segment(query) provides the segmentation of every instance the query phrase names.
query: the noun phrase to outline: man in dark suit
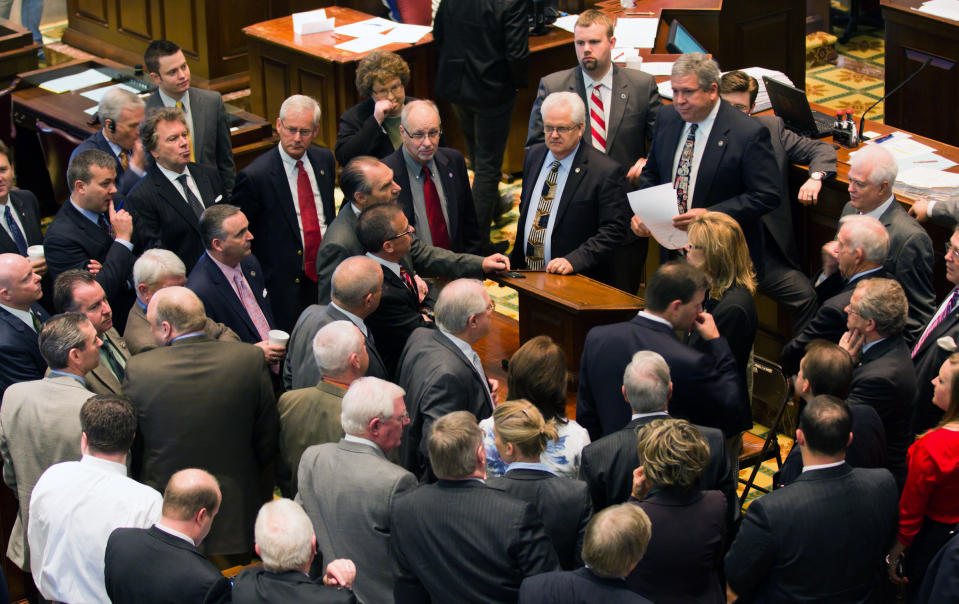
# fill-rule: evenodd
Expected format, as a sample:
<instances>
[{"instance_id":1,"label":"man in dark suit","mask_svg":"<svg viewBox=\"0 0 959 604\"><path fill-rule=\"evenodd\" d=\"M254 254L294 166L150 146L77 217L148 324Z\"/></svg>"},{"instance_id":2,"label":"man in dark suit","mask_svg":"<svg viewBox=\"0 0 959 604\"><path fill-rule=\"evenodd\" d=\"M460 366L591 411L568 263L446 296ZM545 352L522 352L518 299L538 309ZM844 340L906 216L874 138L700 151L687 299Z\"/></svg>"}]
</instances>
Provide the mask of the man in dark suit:
<instances>
[{"instance_id":1,"label":"man in dark suit","mask_svg":"<svg viewBox=\"0 0 959 604\"><path fill-rule=\"evenodd\" d=\"M161 519L152 528L117 528L111 534L106 544L104 576L107 593L114 604L141 604L178 601L210 604L230 602L231 584L197 549L209 532L221 505L220 487L215 477L201 469L184 469L173 474L164 490Z\"/></svg>"},{"instance_id":2,"label":"man in dark suit","mask_svg":"<svg viewBox=\"0 0 959 604\"><path fill-rule=\"evenodd\" d=\"M532 576L522 580L517 604L557 604L583 602L601 602L611 604L645 604L650 601L629 589L623 580L636 566L644 555L651 536L650 519L638 505L624 504L605 509L596 514L586 527L582 553L586 567L571 571L555 571Z\"/></svg>"},{"instance_id":3,"label":"man in dark suit","mask_svg":"<svg viewBox=\"0 0 959 604\"><path fill-rule=\"evenodd\" d=\"M868 145L850 159L849 184L850 201L842 209L842 216L859 213L875 217L881 221L889 235L890 243L888 256L884 260L885 269L903 286L909 305L909 314L903 337L910 346L915 344L935 310L935 293L932 282L934 255L931 239L925 229L907 213L893 195L892 190L898 171L898 164L891 154L880 145Z\"/></svg>"},{"instance_id":4,"label":"man in dark suit","mask_svg":"<svg viewBox=\"0 0 959 604\"><path fill-rule=\"evenodd\" d=\"M97 116L103 127L83 141L71 154L70 159L86 150L97 149L108 153L115 160L116 184L120 198L124 198L140 180L144 176L147 165L145 153L138 134L145 115L145 103L140 97L128 90L121 88L113 88L104 95L98 107Z\"/></svg>"},{"instance_id":5,"label":"man in dark suit","mask_svg":"<svg viewBox=\"0 0 959 604\"><path fill-rule=\"evenodd\" d=\"M202 467L217 477L223 493L223 503L216 523L200 549L203 554L236 555L233 564L247 564L253 544L253 511L272 496L272 481L262 478L271 474L277 447L278 421L272 386L261 352L246 344L211 340L202 332L205 322L202 303L194 293L184 287L168 287L157 292L150 301L146 316L153 327L159 347L132 357L128 362L123 389L137 410L137 439L134 444L130 475L155 488L165 485L174 472L186 467Z\"/></svg>"},{"instance_id":6,"label":"man in dark suit","mask_svg":"<svg viewBox=\"0 0 959 604\"><path fill-rule=\"evenodd\" d=\"M640 189L672 182L677 190L679 215L672 220L676 228L686 230L691 220L708 210L726 213L737 221L743 230L758 277L763 275L763 235L760 217L772 210L780 203L781 178L771 144L769 131L759 123L750 119L719 98L720 73L716 62L699 53L685 53L673 64L671 79L674 103L658 112L654 137L648 160L641 175ZM632 231L640 236L649 236L649 231L635 215L631 223Z\"/></svg>"},{"instance_id":7,"label":"man in dark suit","mask_svg":"<svg viewBox=\"0 0 959 604\"><path fill-rule=\"evenodd\" d=\"M177 107L182 109L186 117L191 143L191 156L190 161L213 167L217 170L226 198L230 199L234 186L234 164L229 124L222 96L214 91L191 87L191 73L183 53L178 45L167 40L153 40L144 51L144 65L158 88L146 101L147 111L162 107Z\"/></svg>"},{"instance_id":8,"label":"man in dark suit","mask_svg":"<svg viewBox=\"0 0 959 604\"><path fill-rule=\"evenodd\" d=\"M12 188L14 172L9 158L10 152L6 145L0 140L0 253L16 253L27 257L27 247L43 244L43 235L41 231L39 204L33 192ZM35 272L41 275L46 273L46 261L42 258L31 262Z\"/></svg>"},{"instance_id":9,"label":"man in dark suit","mask_svg":"<svg viewBox=\"0 0 959 604\"><path fill-rule=\"evenodd\" d=\"M959 599L959 537L954 536L942 547L930 563L924 578L916 601L926 604L941 602L953 602Z\"/></svg>"},{"instance_id":10,"label":"man in dark suit","mask_svg":"<svg viewBox=\"0 0 959 604\"><path fill-rule=\"evenodd\" d=\"M400 128L403 143L401 148L384 158L383 163L393 170L394 180L401 188L398 200L411 224L417 228L416 237L433 246L463 253L480 253L481 244L474 205L464 158L460 152L452 148L439 146L441 123L438 109L432 101L423 100L407 103L401 114L402 122Z\"/></svg>"},{"instance_id":11,"label":"man in dark suit","mask_svg":"<svg viewBox=\"0 0 959 604\"><path fill-rule=\"evenodd\" d=\"M853 376L853 362L848 352L836 344L821 340L810 346L801 361L799 371L795 380L795 390L800 400L800 410L813 398L820 395L830 395L842 400L848 396ZM872 468L882 468L887 466L887 449L885 428L881 419L875 409L867 404L847 404L851 421L852 442L847 446L846 463L853 467ZM793 446L778 472L774 473L774 489L794 482L802 472L803 463L799 447Z\"/></svg>"},{"instance_id":12,"label":"man in dark suit","mask_svg":"<svg viewBox=\"0 0 959 604\"><path fill-rule=\"evenodd\" d=\"M288 499L279 499L265 504L257 515L255 529L256 551L263 561L263 566L250 568L235 577L231 601L236 604L257 604L263 602L273 602L333 604L354 604L358 601L350 589L355 578L356 568L352 561L346 559L334 560L327 565L325 574L317 580L310 579L309 572L316 552L316 537L312 530L310 519L299 505Z\"/></svg>"},{"instance_id":13,"label":"man in dark suit","mask_svg":"<svg viewBox=\"0 0 959 604\"><path fill-rule=\"evenodd\" d=\"M728 598L732 601L739 597L757 601L879 601L880 562L896 530L898 492L893 477L886 469L851 468L844 460L845 450L851 436L849 412L841 400L821 395L810 401L802 412L796 436L806 470L794 483L753 501L748 509L742 526L725 559ZM832 547L828 544L855 544L855 547Z\"/></svg>"},{"instance_id":14,"label":"man in dark suit","mask_svg":"<svg viewBox=\"0 0 959 604\"><path fill-rule=\"evenodd\" d=\"M263 271L257 259L250 252L252 236L246 216L235 205L217 204L205 210L200 219L200 229L206 251L189 275L186 286L198 295L209 318L230 328L238 335L241 341L259 346L269 364L279 362L285 353L285 346L270 345L268 334L275 326L271 306L271 298L265 285Z\"/></svg>"},{"instance_id":15,"label":"man in dark suit","mask_svg":"<svg viewBox=\"0 0 959 604\"><path fill-rule=\"evenodd\" d=\"M809 177L799 188L798 201L805 205L816 204L823 181L837 173L837 155L835 149L826 142L801 136L787 129L782 119L772 115L755 117L770 131L771 143L781 174L781 188L779 202L775 209L762 217L765 251L764 273L759 285L760 290L787 306L793 313L793 333L799 332L814 315L818 305L816 293L807 276L801 272L797 260L799 256L793 232L792 207L789 197L790 164L808 165ZM731 71L723 75L720 82L721 98L748 116L752 114L758 92L758 83L753 77L741 71Z\"/></svg>"},{"instance_id":16,"label":"man in dark suit","mask_svg":"<svg viewBox=\"0 0 959 604\"><path fill-rule=\"evenodd\" d=\"M364 335L369 364L366 375L389 380L385 366L364 319L377 309L382 294L383 272L378 263L364 256L354 256L343 261L333 274L333 294L331 303L326 306L312 305L302 312L291 334L283 370L284 385L287 390L314 386L321 378L313 354L313 338L320 329L330 322L343 320L352 322Z\"/></svg>"},{"instance_id":17,"label":"man in dark suit","mask_svg":"<svg viewBox=\"0 0 959 604\"><path fill-rule=\"evenodd\" d=\"M887 443L887 467L896 479L900 489L906 483L906 451L916 438L910 429L913 412L912 397L916 390L916 377L907 346L902 337L907 315L907 301L901 285L894 280L873 278L859 281L847 307L849 330L840 341L840 345L859 361L855 370L847 402L851 405L868 405L875 409L882 420Z\"/></svg>"},{"instance_id":18,"label":"man in dark suit","mask_svg":"<svg viewBox=\"0 0 959 604\"><path fill-rule=\"evenodd\" d=\"M621 429L631 420L628 407L622 404L621 388L623 372L635 352L642 350L658 352L667 362L675 379L670 414L697 424L717 428L729 436L739 432L738 426L742 423L742 393L735 360L726 340L720 336L711 315L702 311L702 305L708 285L707 277L698 269L684 262L664 264L649 278L646 289L645 309L630 321L591 328L587 335L582 356L576 413L577 421L589 431L592 441ZM696 331L702 337L696 347L686 345L675 335L675 330Z\"/></svg>"},{"instance_id":19,"label":"man in dark suit","mask_svg":"<svg viewBox=\"0 0 959 604\"><path fill-rule=\"evenodd\" d=\"M661 104L656 84L652 76L637 70L621 68L612 63L612 50L615 45L614 22L611 17L595 9L590 9L581 13L574 28L574 45L579 66L553 73L541 78L536 99L531 110L526 147L544 142L543 125L540 108L543 101L552 92L567 91L577 94L588 108L582 142L606 154L626 170L628 180L635 185L646 161L647 143L652 137L657 112ZM640 285L648 242L627 231L625 240L614 249L612 268L615 286L634 294ZM599 119L592 119L593 111Z\"/></svg>"},{"instance_id":20,"label":"man in dark suit","mask_svg":"<svg viewBox=\"0 0 959 604\"><path fill-rule=\"evenodd\" d=\"M274 295L277 327L289 332L302 309L317 300L317 276L316 259L323 235L335 216L333 189L335 170L333 155L328 149L310 144L318 128L321 112L315 99L302 95L293 95L283 102L276 123L280 141L278 146L258 157L238 175L234 201L249 218L252 229L258 236L253 245L255 254L262 262L266 275L266 285Z\"/></svg>"},{"instance_id":21,"label":"man in dark suit","mask_svg":"<svg viewBox=\"0 0 959 604\"><path fill-rule=\"evenodd\" d=\"M555 92L545 99L541 108L547 133L546 144L536 144L528 150L524 164L524 176L516 238L511 255L511 264L516 267L561 274L582 273L608 283L612 283L610 262L613 249L623 241L628 217L623 168L590 145L582 141L585 118L585 106L579 96L570 92Z\"/></svg>"},{"instance_id":22,"label":"man in dark suit","mask_svg":"<svg viewBox=\"0 0 959 604\"><path fill-rule=\"evenodd\" d=\"M429 461L440 481L405 493L395 500L391 516L394 592L395 603L490 601L507 602L516 601L520 584L526 577L558 569L558 559L534 507L484 483L486 463L483 435L473 414L467 411L456 411L437 419L429 436Z\"/></svg>"},{"instance_id":23,"label":"man in dark suit","mask_svg":"<svg viewBox=\"0 0 959 604\"><path fill-rule=\"evenodd\" d=\"M913 400L914 414L911 431L914 435L921 433L936 425L943 415L943 411L932 404L933 388L931 381L939 374L941 367L952 351L938 345L939 338L952 338L954 342L959 342L959 227L958 225L945 245L946 251L944 258L947 281L955 287L946 296L922 332L911 353L916 374L917 388Z\"/></svg>"},{"instance_id":24,"label":"man in dark suit","mask_svg":"<svg viewBox=\"0 0 959 604\"><path fill-rule=\"evenodd\" d=\"M473 195L483 251L490 251L489 231L494 209L499 201L498 187L517 89L526 87L529 56L527 3L523 0L509 0L493 3L477 3L470 0L450 0L438 8L432 26L438 57L435 91L437 97L450 102L465 138L474 174Z\"/></svg>"},{"instance_id":25,"label":"man in dark suit","mask_svg":"<svg viewBox=\"0 0 959 604\"><path fill-rule=\"evenodd\" d=\"M162 108L153 111L143 124L141 135L143 147L155 160L140 183L129 193L128 200L139 220L138 240L144 249L161 248L173 251L185 264L189 273L204 250L199 228L199 219L204 209L222 200L223 196L218 174L214 168L190 162L190 141L185 118L181 110L174 108Z\"/></svg>"},{"instance_id":26,"label":"man in dark suit","mask_svg":"<svg viewBox=\"0 0 959 604\"><path fill-rule=\"evenodd\" d=\"M594 509L598 510L627 501L632 493L633 472L639 464L637 453L637 432L641 427L654 420L669 417L667 409L672 391L669 366L660 354L650 351L640 351L634 354L624 373L621 392L625 402L623 406L632 411L631 419L625 427L587 445L582 452L580 476L589 486ZM729 459L723 434L719 429L695 425L711 449L709 462L701 477L700 488L704 490L719 490L726 496L728 517L731 524L739 515L734 469Z\"/></svg>"},{"instance_id":27,"label":"man in dark suit","mask_svg":"<svg viewBox=\"0 0 959 604\"><path fill-rule=\"evenodd\" d=\"M494 306L480 281L463 279L451 282L441 292L435 308L436 329L418 329L409 338L398 365L397 382L406 391L410 422L401 450L401 464L422 479L429 476L427 440L432 425L440 417L456 410L467 410L480 421L492 415L497 382L488 380L479 357L471 347L489 333Z\"/></svg>"},{"instance_id":28,"label":"man in dark suit","mask_svg":"<svg viewBox=\"0 0 959 604\"><path fill-rule=\"evenodd\" d=\"M28 259L15 253L0 254L0 355L4 360L0 365L0 398L8 386L14 383L41 379L48 366L40 352L37 339L41 324L50 317L37 302L42 298L41 279L33 270Z\"/></svg>"},{"instance_id":29,"label":"man in dark suit","mask_svg":"<svg viewBox=\"0 0 959 604\"><path fill-rule=\"evenodd\" d=\"M124 209L116 208L112 199L117 191L115 183L115 157L103 151L92 149L77 154L72 158L68 170L68 178L71 188L71 198L63 203L46 232L44 250L51 278L55 280L60 273L70 269L91 269L104 290L112 308L117 310L117 331L123 331L127 314L135 298L130 282L130 275L135 258L133 251L134 222L131 214Z\"/></svg>"},{"instance_id":30,"label":"man in dark suit","mask_svg":"<svg viewBox=\"0 0 959 604\"><path fill-rule=\"evenodd\" d=\"M889 251L889 237L884 226L877 219L866 216L849 216L841 218L836 243L838 258L834 269L843 281L841 289L826 299L806 327L785 344L782 353L782 368L787 376L795 375L798 370L799 363L809 344L818 338L837 344L847 327L847 307L859 280L873 278L884 278L890 276L882 265ZM829 269L824 265L824 274Z\"/></svg>"}]
</instances>

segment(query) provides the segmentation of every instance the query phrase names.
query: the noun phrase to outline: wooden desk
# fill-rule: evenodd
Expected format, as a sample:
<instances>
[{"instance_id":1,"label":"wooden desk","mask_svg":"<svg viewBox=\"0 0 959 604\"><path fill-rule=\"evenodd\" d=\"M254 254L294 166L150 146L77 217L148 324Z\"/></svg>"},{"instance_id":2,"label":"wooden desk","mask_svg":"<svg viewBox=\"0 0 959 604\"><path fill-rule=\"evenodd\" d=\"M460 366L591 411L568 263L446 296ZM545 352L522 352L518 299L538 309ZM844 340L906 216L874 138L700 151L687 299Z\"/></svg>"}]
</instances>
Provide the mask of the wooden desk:
<instances>
[{"instance_id":1,"label":"wooden desk","mask_svg":"<svg viewBox=\"0 0 959 604\"><path fill-rule=\"evenodd\" d=\"M16 74L38 68L38 57L37 53L41 45L33 42L31 32L25 28L11 21L0 19L0 82L5 87L13 78Z\"/></svg>"},{"instance_id":2,"label":"wooden desk","mask_svg":"<svg viewBox=\"0 0 959 604\"><path fill-rule=\"evenodd\" d=\"M881 5L885 28L885 90L890 91L916 70L928 57L933 59L931 64L885 102L884 121L895 126L954 145L959 145L959 127L954 104L959 90L959 22L936 17L916 10L924 0L882 0Z\"/></svg>"}]
</instances>

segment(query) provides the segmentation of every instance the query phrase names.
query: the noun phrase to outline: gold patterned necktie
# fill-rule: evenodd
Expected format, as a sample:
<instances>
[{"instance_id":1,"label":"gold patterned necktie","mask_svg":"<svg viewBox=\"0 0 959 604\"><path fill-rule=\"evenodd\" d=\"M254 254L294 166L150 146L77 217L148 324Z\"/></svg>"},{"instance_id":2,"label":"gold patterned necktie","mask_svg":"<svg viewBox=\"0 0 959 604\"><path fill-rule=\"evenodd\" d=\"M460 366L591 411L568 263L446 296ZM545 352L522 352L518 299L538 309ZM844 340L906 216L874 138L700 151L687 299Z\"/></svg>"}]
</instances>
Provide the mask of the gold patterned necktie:
<instances>
[{"instance_id":1,"label":"gold patterned necktie","mask_svg":"<svg viewBox=\"0 0 959 604\"><path fill-rule=\"evenodd\" d=\"M544 246L544 241L558 181L558 171L561 161L553 161L546 178L533 222L529 232L526 248L526 259L527 267L531 270L541 270L545 269Z\"/></svg>"}]
</instances>

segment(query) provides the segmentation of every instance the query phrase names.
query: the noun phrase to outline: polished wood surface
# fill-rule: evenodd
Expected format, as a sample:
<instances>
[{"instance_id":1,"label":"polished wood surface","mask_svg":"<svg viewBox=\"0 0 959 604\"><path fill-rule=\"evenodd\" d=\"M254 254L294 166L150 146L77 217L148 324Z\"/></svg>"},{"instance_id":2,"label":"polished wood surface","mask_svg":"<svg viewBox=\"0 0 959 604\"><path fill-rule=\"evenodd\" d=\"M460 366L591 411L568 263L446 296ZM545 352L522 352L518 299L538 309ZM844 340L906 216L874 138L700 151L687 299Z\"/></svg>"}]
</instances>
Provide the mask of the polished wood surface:
<instances>
[{"instance_id":1,"label":"polished wood surface","mask_svg":"<svg viewBox=\"0 0 959 604\"><path fill-rule=\"evenodd\" d=\"M929 58L933 59L931 64L885 102L885 122L925 136L935 136L938 140L959 146L959 120L955 119L955 100L959 93L959 22L927 14L916 10L924 0L883 0L881 4L885 28L885 90L890 91L913 73Z\"/></svg>"},{"instance_id":2,"label":"polished wood surface","mask_svg":"<svg viewBox=\"0 0 959 604\"><path fill-rule=\"evenodd\" d=\"M38 57L37 53L41 45L33 42L31 32L18 24L8 20L0 19L0 84L6 85L16 74L38 68Z\"/></svg>"}]
</instances>

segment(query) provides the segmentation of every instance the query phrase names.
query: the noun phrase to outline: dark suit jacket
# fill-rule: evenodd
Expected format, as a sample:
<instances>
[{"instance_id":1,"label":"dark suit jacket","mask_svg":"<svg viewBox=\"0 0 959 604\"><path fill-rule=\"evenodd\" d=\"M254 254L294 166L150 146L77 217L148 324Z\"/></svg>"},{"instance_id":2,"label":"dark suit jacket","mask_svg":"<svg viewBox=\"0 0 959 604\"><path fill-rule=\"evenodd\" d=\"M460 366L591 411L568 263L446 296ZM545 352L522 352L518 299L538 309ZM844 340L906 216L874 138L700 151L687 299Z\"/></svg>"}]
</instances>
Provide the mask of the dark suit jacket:
<instances>
[{"instance_id":1,"label":"dark suit jacket","mask_svg":"<svg viewBox=\"0 0 959 604\"><path fill-rule=\"evenodd\" d=\"M16 213L23 227L23 233L28 246L43 244L43 237L40 224L40 214L38 202L33 193L27 190L16 189L11 191L7 202L12 204L12 211ZM20 253L15 243L4 228L0 226L0 253ZM0 212L0 220L3 220L3 216Z\"/></svg>"},{"instance_id":2,"label":"dark suit jacket","mask_svg":"<svg viewBox=\"0 0 959 604\"><path fill-rule=\"evenodd\" d=\"M856 602L879 601L881 561L890 546L896 529L898 493L894 480L887 470L854 468L843 465L804 473L792 484L753 501L747 510L742 527L725 558L725 569L728 586L742 597L760 602L807 601L826 602ZM854 543L856 547L830 547L826 544Z\"/></svg>"},{"instance_id":3,"label":"dark suit jacket","mask_svg":"<svg viewBox=\"0 0 959 604\"><path fill-rule=\"evenodd\" d=\"M856 287L861 279L876 278L890 278L894 276L881 269L852 281L846 281L838 293L825 300L814 316L799 334L795 335L784 347L782 351L782 367L786 376L797 375L799 368L799 364L805 353L807 345L814 340L823 339L837 344L847 329L847 314L844 310L849 303Z\"/></svg>"},{"instance_id":4,"label":"dark suit jacket","mask_svg":"<svg viewBox=\"0 0 959 604\"><path fill-rule=\"evenodd\" d=\"M614 64L613 69L608 123L606 127L606 148L608 156L627 169L633 165L639 157L646 157L646 142L652 138L656 116L661 104L656 83L652 76L637 70L622 68ZM531 111L526 146L544 142L541 108L542 101L551 93L567 91L577 94L588 109L589 101L586 92L582 69L578 66L569 69L558 71L541 78L537 95ZM591 145L590 117L588 110L582 139L585 144Z\"/></svg>"},{"instance_id":5,"label":"dark suit jacket","mask_svg":"<svg viewBox=\"0 0 959 604\"><path fill-rule=\"evenodd\" d=\"M911 347L917 340L936 309L935 291L932 282L932 275L935 258L931 239L926 230L912 217L905 210L897 200L880 216L880 220L886 228L890 239L889 254L885 263L885 268L902 286L907 298L909 309L906 326L903 337ZM843 216L857 212L848 202L841 211Z\"/></svg>"},{"instance_id":6,"label":"dark suit jacket","mask_svg":"<svg viewBox=\"0 0 959 604\"><path fill-rule=\"evenodd\" d=\"M932 427L943 417L943 411L932 404L932 400L934 388L931 382L938 374L942 365L951 353L938 346L936 342L941 337L950 336L959 343L959 306L948 315L930 333L913 358L913 363L916 375L916 390L913 399L914 416L912 422L911 432L916 435Z\"/></svg>"},{"instance_id":7,"label":"dark suit jacket","mask_svg":"<svg viewBox=\"0 0 959 604\"><path fill-rule=\"evenodd\" d=\"M252 320L224 274L208 255L203 254L191 272L185 285L196 293L203 303L208 317L217 322L224 324L235 332L243 342L254 344L262 340ZM258 303L271 329L276 326L271 308L271 299L264 284L264 275L256 256L250 255L241 261L240 266Z\"/></svg>"},{"instance_id":8,"label":"dark suit jacket","mask_svg":"<svg viewBox=\"0 0 959 604\"><path fill-rule=\"evenodd\" d=\"M391 517L395 604L434 602L512 602L516 600L520 584L525 577L558 569L558 559L533 506L479 481L466 479L458 481L443 480L402 494L395 501Z\"/></svg>"},{"instance_id":9,"label":"dark suit jacket","mask_svg":"<svg viewBox=\"0 0 959 604\"><path fill-rule=\"evenodd\" d=\"M299 291L304 278L303 243L296 216L297 200L293 199L278 147L260 156L238 174L233 202L242 209L250 223L250 230L254 236L251 248L266 270L266 286L273 295L277 325L279 329L290 332L299 314ZM335 212L333 196L335 169L332 153L323 147L311 146L306 153L312 167L323 205L320 221L328 225L332 222Z\"/></svg>"},{"instance_id":10,"label":"dark suit jacket","mask_svg":"<svg viewBox=\"0 0 959 604\"><path fill-rule=\"evenodd\" d=\"M636 450L638 429L654 420L666 418L666 414L646 416L633 420L625 427L592 443L583 449L579 477L588 483L595 512L613 505L626 502L632 493L633 472L639 464ZM701 426L696 426L706 440L710 450L710 460L701 477L700 486L701 490L717 490L723 492L727 501L727 513L730 525L739 515L738 498L736 492L737 481L730 463L723 434L717 429Z\"/></svg>"},{"instance_id":11,"label":"dark suit jacket","mask_svg":"<svg viewBox=\"0 0 959 604\"><path fill-rule=\"evenodd\" d=\"M98 261L103 265L95 279L104 289L113 313L115 326L119 332L123 331L127 315L135 300L135 295L131 285L132 277L132 268L136 258L127 247L115 241L101 228L75 209L70 201L65 200L47 230L44 241L44 250L49 273L54 281L60 273L70 269L86 269L91 258ZM137 236L135 220L134 227L134 240Z\"/></svg>"},{"instance_id":12,"label":"dark suit jacket","mask_svg":"<svg viewBox=\"0 0 959 604\"><path fill-rule=\"evenodd\" d=\"M582 355L576 414L577 421L590 432L591 441L620 429L628 423L631 413L621 391L623 373L634 353L641 350L651 350L662 355L670 367L674 388L669 407L671 415L702 425L718 428L729 435L740 430L743 396L740 388L735 359L725 338L720 337L695 348L682 343L670 327L642 316L638 316L627 322L594 327L587 334Z\"/></svg>"},{"instance_id":13,"label":"dark suit jacket","mask_svg":"<svg viewBox=\"0 0 959 604\"><path fill-rule=\"evenodd\" d=\"M760 217L776 208L780 202L781 178L767 128L720 100L720 106L711 130L700 164L690 208L704 208L729 214L742 227L757 273L762 274L763 237ZM664 106L658 113L653 141L647 163L642 172L640 188L673 182L673 161L685 123L672 106Z\"/></svg>"},{"instance_id":14,"label":"dark suit jacket","mask_svg":"<svg viewBox=\"0 0 959 604\"><path fill-rule=\"evenodd\" d=\"M910 350L901 337L894 337L876 343L865 353L855 370L847 401L850 405L861 404L874 408L882 419L887 445L887 466L900 485L905 484L906 468L906 451L915 439L915 435L910 429L913 412L912 397L916 390L916 377L910 354Z\"/></svg>"},{"instance_id":15,"label":"dark suit jacket","mask_svg":"<svg viewBox=\"0 0 959 604\"><path fill-rule=\"evenodd\" d=\"M438 147L434 156L434 161L440 178L437 184L442 190L445 197L452 252L479 254L480 240L475 209L464 157L459 151L446 147ZM394 173L394 181L402 188L398 200L411 225L416 226L416 222L411 185L403 149L402 147L382 159L383 163L390 167Z\"/></svg>"},{"instance_id":16,"label":"dark suit jacket","mask_svg":"<svg viewBox=\"0 0 959 604\"><path fill-rule=\"evenodd\" d=\"M959 601L959 538L953 536L939 551L928 567L916 601L925 604L932 604Z\"/></svg>"},{"instance_id":17,"label":"dark suit jacket","mask_svg":"<svg viewBox=\"0 0 959 604\"><path fill-rule=\"evenodd\" d=\"M400 358L408 339L417 328L426 327L432 328L434 325L423 318L420 304L416 297L399 277L388 268L382 267L384 278L380 303L377 309L364 320L373 335L388 375L399 377Z\"/></svg>"},{"instance_id":18,"label":"dark suit jacket","mask_svg":"<svg viewBox=\"0 0 959 604\"><path fill-rule=\"evenodd\" d=\"M294 570L277 573L270 572L261 567L245 569L234 580L232 599L233 604L262 604L274 602L280 602L292 604L302 603L333 604L348 604L358 602L350 590L323 585L320 579L312 580L304 573Z\"/></svg>"},{"instance_id":19,"label":"dark suit jacket","mask_svg":"<svg viewBox=\"0 0 959 604\"><path fill-rule=\"evenodd\" d=\"M451 0L437 10L432 27L438 56L435 90L437 97L455 103L480 107L501 104L515 98L515 89L527 87L527 71L529 59L527 2L523 0L484 1L466 0Z\"/></svg>"},{"instance_id":20,"label":"dark suit jacket","mask_svg":"<svg viewBox=\"0 0 959 604\"><path fill-rule=\"evenodd\" d=\"M192 137L196 162L216 168L226 197L229 199L234 188L235 174L229 123L221 94L214 91L191 87L188 91L190 108L192 112L191 118L194 130ZM163 106L157 90L145 100L147 112Z\"/></svg>"},{"instance_id":21,"label":"dark suit jacket","mask_svg":"<svg viewBox=\"0 0 959 604\"><path fill-rule=\"evenodd\" d=\"M367 155L382 159L396 151L389 136L373 116L375 105L373 98L369 97L345 111L339 118L339 126L334 151L337 163L341 166L345 166L351 159L358 156ZM407 96L405 102L410 103L414 98Z\"/></svg>"},{"instance_id":22,"label":"dark suit jacket","mask_svg":"<svg viewBox=\"0 0 959 604\"><path fill-rule=\"evenodd\" d=\"M622 578L608 579L597 576L589 568L581 568L574 571L557 571L531 576L524 580L520 588L518 604L555 604L560 602L567 604L593 604L599 602L610 604L649 604L650 600L629 590Z\"/></svg>"},{"instance_id":23,"label":"dark suit jacket","mask_svg":"<svg viewBox=\"0 0 959 604\"><path fill-rule=\"evenodd\" d=\"M101 129L97 131L82 142L70 155L71 161L78 153L89 150L94 149L103 151L115 158L116 179L116 185L120 194L117 198L124 198L142 178L131 169L123 170L120 158L115 155Z\"/></svg>"},{"instance_id":24,"label":"dark suit jacket","mask_svg":"<svg viewBox=\"0 0 959 604\"><path fill-rule=\"evenodd\" d=\"M570 570L582 566L581 551L586 526L592 516L592 506L587 484L583 481L560 477L546 471L531 469L513 469L501 477L489 479L488 484L503 489L506 493L531 504L537 509L547 534L556 551L563 569Z\"/></svg>"},{"instance_id":25,"label":"dark suit jacket","mask_svg":"<svg viewBox=\"0 0 959 604\"><path fill-rule=\"evenodd\" d=\"M429 461L427 442L433 422L450 412L461 410L471 411L479 420L489 417L493 411L489 385L482 380L469 359L439 330L422 328L414 331L403 350L396 375L398 384L407 391L405 399L411 422L405 430L400 450L401 465L421 479L427 472Z\"/></svg>"},{"instance_id":26,"label":"dark suit jacket","mask_svg":"<svg viewBox=\"0 0 959 604\"><path fill-rule=\"evenodd\" d=\"M286 390L305 388L316 385L321 378L313 353L312 343L315 335L321 328L334 321L351 321L348 317L332 305L311 305L305 309L298 319L290 335L282 376ZM367 336L366 345L369 358L369 367L365 375L389 380L383 361L372 340Z\"/></svg>"},{"instance_id":27,"label":"dark suit jacket","mask_svg":"<svg viewBox=\"0 0 959 604\"><path fill-rule=\"evenodd\" d=\"M0 400L7 387L14 383L42 379L47 368L47 364L40 353L37 334L20 319L4 309L0 307L0 356L3 360L0 364ZM31 308L41 322L45 322L50 316L37 302Z\"/></svg>"},{"instance_id":28,"label":"dark suit jacket","mask_svg":"<svg viewBox=\"0 0 959 604\"><path fill-rule=\"evenodd\" d=\"M231 584L192 544L152 526L148 529L130 528L118 528L112 532L106 545L104 574L107 593L114 604L140 604L146 602L190 602L210 604L230 601Z\"/></svg>"},{"instance_id":29,"label":"dark suit jacket","mask_svg":"<svg viewBox=\"0 0 959 604\"><path fill-rule=\"evenodd\" d=\"M551 258L565 257L575 271L605 282L610 282L610 268L604 264L614 249L625 238L629 217L629 208L625 193L625 171L621 166L588 144L580 143L575 153L559 203L553 210L557 214L551 235ZM516 270L526 268L524 231L528 214L536 211L541 191L533 191L548 151L544 144L536 144L527 151L524 166L519 218L515 243L510 258L511 266Z\"/></svg>"},{"instance_id":30,"label":"dark suit jacket","mask_svg":"<svg viewBox=\"0 0 959 604\"><path fill-rule=\"evenodd\" d=\"M278 419L271 382L261 350L247 344L212 340L203 334L175 341L171 345L144 352L129 359L122 389L137 410L138 426L132 454L131 476L157 490L163 489L172 474L183 468L201 467L217 477L224 498L210 533L199 548L204 554L223 554L249 552L253 545L253 527L258 508L272 496L272 486L267 493L261 487L260 472L272 468L277 447Z\"/></svg>"},{"instance_id":31,"label":"dark suit jacket","mask_svg":"<svg viewBox=\"0 0 959 604\"><path fill-rule=\"evenodd\" d=\"M205 251L199 228L199 220L185 199L178 185L173 185L154 163L149 167L145 176L129 194L128 199L132 212L138 215L140 228L137 237L142 249L161 248L174 252L184 262L188 274ZM224 200L218 174L215 169L205 165L190 163L187 168L199 191L201 204L207 207Z\"/></svg>"}]
</instances>

